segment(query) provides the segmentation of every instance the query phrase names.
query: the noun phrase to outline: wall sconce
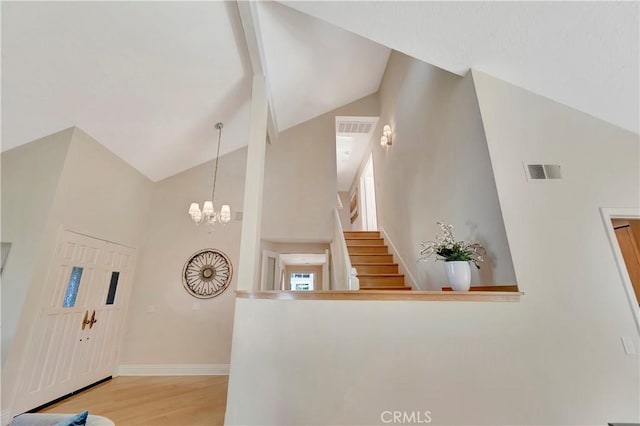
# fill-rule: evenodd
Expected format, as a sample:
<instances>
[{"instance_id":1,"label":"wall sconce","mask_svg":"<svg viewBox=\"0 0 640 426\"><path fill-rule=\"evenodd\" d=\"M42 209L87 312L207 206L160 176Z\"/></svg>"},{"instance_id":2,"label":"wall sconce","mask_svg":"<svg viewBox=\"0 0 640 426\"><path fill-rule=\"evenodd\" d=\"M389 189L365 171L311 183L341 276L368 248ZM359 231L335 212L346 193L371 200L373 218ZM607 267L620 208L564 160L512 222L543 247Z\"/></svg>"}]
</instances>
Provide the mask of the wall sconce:
<instances>
[{"instance_id":1,"label":"wall sconce","mask_svg":"<svg viewBox=\"0 0 640 426\"><path fill-rule=\"evenodd\" d=\"M391 146L392 144L392 133L391 128L388 124L383 127L383 134L381 137L380 142L381 146L386 147Z\"/></svg>"}]
</instances>

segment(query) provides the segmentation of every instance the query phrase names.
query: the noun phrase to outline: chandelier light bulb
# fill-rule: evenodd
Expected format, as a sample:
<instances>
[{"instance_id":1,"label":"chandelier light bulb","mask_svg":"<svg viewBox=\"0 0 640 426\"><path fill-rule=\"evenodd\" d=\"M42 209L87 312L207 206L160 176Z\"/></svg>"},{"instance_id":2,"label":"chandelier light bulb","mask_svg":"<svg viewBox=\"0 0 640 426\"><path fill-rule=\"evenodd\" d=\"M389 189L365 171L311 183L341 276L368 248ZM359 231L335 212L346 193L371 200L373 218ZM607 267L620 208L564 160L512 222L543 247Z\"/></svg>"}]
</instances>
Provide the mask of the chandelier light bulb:
<instances>
[{"instance_id":1,"label":"chandelier light bulb","mask_svg":"<svg viewBox=\"0 0 640 426\"><path fill-rule=\"evenodd\" d=\"M206 215L212 215L214 212L213 204L212 201L205 201L203 205L202 213Z\"/></svg>"},{"instance_id":2,"label":"chandelier light bulb","mask_svg":"<svg viewBox=\"0 0 640 426\"><path fill-rule=\"evenodd\" d=\"M202 221L202 215L200 212L196 212L191 215L192 218L195 223L198 224Z\"/></svg>"},{"instance_id":3,"label":"chandelier light bulb","mask_svg":"<svg viewBox=\"0 0 640 426\"><path fill-rule=\"evenodd\" d=\"M219 214L219 219L221 223L226 223L230 222L231 218L231 210L229 205L225 204L223 206L222 204Z\"/></svg>"},{"instance_id":4,"label":"chandelier light bulb","mask_svg":"<svg viewBox=\"0 0 640 426\"><path fill-rule=\"evenodd\" d=\"M198 203L191 203L191 204L188 211L191 216L192 214L192 216L196 213L200 214L200 208Z\"/></svg>"}]
</instances>

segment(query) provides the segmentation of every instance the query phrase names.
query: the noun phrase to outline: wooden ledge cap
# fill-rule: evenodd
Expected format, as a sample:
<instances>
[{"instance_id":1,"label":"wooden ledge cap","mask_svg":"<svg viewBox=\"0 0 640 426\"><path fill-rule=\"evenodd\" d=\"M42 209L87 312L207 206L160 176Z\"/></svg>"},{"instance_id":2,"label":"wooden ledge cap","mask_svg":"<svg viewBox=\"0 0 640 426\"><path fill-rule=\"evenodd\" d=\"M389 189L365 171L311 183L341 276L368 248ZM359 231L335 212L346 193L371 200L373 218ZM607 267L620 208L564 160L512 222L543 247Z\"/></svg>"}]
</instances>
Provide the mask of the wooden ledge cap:
<instances>
[{"instance_id":1,"label":"wooden ledge cap","mask_svg":"<svg viewBox=\"0 0 640 426\"><path fill-rule=\"evenodd\" d=\"M296 300L331 300L335 301L346 300L381 301L452 301L475 302L518 302L524 293L517 291L472 291L464 292L442 291L406 291L384 290L362 290L340 291L258 291L236 290L236 298L257 299Z\"/></svg>"}]
</instances>

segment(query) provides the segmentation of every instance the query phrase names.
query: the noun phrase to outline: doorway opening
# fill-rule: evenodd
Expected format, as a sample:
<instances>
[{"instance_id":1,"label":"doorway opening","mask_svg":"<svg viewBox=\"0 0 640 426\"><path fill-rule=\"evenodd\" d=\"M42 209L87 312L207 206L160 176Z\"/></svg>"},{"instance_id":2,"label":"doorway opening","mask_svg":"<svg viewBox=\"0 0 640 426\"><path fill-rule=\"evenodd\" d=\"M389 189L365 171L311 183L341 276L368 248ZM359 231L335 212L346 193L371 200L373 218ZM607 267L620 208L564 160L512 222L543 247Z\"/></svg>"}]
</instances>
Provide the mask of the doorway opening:
<instances>
[{"instance_id":1,"label":"doorway opening","mask_svg":"<svg viewBox=\"0 0 640 426\"><path fill-rule=\"evenodd\" d=\"M360 182L361 204L360 209L362 213L362 231L377 231L378 229L376 204L375 181L373 163L373 155L370 153L367 163L366 163L360 178Z\"/></svg>"},{"instance_id":2,"label":"doorway opening","mask_svg":"<svg viewBox=\"0 0 640 426\"><path fill-rule=\"evenodd\" d=\"M622 280L633 312L636 320L636 325L640 331L640 212L629 209L601 209L603 219L614 254L619 271Z\"/></svg>"},{"instance_id":3,"label":"doorway opening","mask_svg":"<svg viewBox=\"0 0 640 426\"><path fill-rule=\"evenodd\" d=\"M322 253L279 253L275 251L264 250L262 260L262 274L260 287L262 290L277 291L316 291L329 289L329 254L328 249L324 249Z\"/></svg>"}]
</instances>

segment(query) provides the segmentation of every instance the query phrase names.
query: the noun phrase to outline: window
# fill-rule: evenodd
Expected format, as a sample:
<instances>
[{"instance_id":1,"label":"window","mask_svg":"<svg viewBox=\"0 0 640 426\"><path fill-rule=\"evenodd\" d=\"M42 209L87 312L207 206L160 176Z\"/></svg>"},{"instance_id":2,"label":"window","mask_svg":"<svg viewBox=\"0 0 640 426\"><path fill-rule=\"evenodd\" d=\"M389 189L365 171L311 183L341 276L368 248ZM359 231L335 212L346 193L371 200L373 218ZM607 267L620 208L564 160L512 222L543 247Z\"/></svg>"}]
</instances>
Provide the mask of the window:
<instances>
[{"instance_id":1,"label":"window","mask_svg":"<svg viewBox=\"0 0 640 426\"><path fill-rule=\"evenodd\" d=\"M111 305L114 304L116 293L119 277L119 272L114 271L112 273L106 303L107 305Z\"/></svg>"},{"instance_id":2,"label":"window","mask_svg":"<svg viewBox=\"0 0 640 426\"><path fill-rule=\"evenodd\" d=\"M314 273L291 273L290 276L291 290L300 291L312 291L314 286Z\"/></svg>"},{"instance_id":3,"label":"window","mask_svg":"<svg viewBox=\"0 0 640 426\"><path fill-rule=\"evenodd\" d=\"M64 308L74 307L76 300L83 272L83 268L74 266L71 272L66 291L65 296L63 303Z\"/></svg>"}]
</instances>

